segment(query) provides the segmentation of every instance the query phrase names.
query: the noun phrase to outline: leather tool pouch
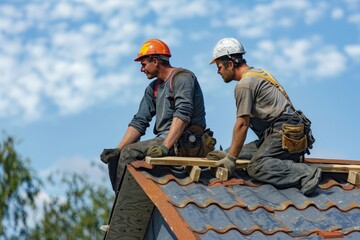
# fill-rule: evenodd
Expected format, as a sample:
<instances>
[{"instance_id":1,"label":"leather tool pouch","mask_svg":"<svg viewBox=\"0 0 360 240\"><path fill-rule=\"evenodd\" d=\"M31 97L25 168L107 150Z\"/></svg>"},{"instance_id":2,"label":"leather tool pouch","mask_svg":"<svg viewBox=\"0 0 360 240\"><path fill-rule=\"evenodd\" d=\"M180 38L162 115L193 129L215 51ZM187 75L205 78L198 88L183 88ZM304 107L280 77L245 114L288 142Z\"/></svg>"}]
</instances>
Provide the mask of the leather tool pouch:
<instances>
[{"instance_id":1,"label":"leather tool pouch","mask_svg":"<svg viewBox=\"0 0 360 240\"><path fill-rule=\"evenodd\" d=\"M215 138L213 137L213 133L210 129L206 129L204 132L204 134L202 136L202 146L203 148L202 153L202 157L206 157L208 153L214 150L215 148L216 142L217 142Z\"/></svg>"},{"instance_id":2,"label":"leather tool pouch","mask_svg":"<svg viewBox=\"0 0 360 240\"><path fill-rule=\"evenodd\" d=\"M209 129L203 130L203 128L193 125L186 129L179 139L175 145L175 156L192 157L206 157L207 153L215 149L216 139L212 137L214 133Z\"/></svg>"},{"instance_id":3,"label":"leather tool pouch","mask_svg":"<svg viewBox=\"0 0 360 240\"><path fill-rule=\"evenodd\" d=\"M304 131L304 125L303 123L298 125L288 124L283 124L282 129L282 149L287 150L291 153L301 153L306 151L308 147L307 140L307 138Z\"/></svg>"},{"instance_id":4,"label":"leather tool pouch","mask_svg":"<svg viewBox=\"0 0 360 240\"><path fill-rule=\"evenodd\" d=\"M298 110L296 111L299 116L302 120L304 124L304 132L307 138L307 144L308 148L306 149L306 153L309 154L310 154L309 148L310 149L312 149L315 141L315 139L312 133L311 126L311 121L305 116L301 110Z\"/></svg>"}]
</instances>

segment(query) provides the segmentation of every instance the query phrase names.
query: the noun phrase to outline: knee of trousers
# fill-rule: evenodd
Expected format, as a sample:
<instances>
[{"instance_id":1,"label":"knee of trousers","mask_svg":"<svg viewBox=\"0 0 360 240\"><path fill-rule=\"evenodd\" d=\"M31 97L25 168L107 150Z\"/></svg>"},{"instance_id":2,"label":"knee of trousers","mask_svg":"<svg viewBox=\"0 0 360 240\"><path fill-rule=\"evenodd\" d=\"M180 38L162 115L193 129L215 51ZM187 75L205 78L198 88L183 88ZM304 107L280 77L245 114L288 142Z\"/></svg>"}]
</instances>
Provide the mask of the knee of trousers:
<instances>
[{"instance_id":1,"label":"knee of trousers","mask_svg":"<svg viewBox=\"0 0 360 240\"><path fill-rule=\"evenodd\" d=\"M127 146L122 149L119 161L120 164L125 164L125 165L129 163L137 160L141 160L145 157L145 153L142 152L142 150L136 147L135 148L131 145L130 145L128 146Z\"/></svg>"},{"instance_id":2,"label":"knee of trousers","mask_svg":"<svg viewBox=\"0 0 360 240\"><path fill-rule=\"evenodd\" d=\"M121 164L126 164L130 162L135 159L132 159L132 155L134 155L131 153L135 151L129 146L127 146L123 148L120 155L119 162Z\"/></svg>"},{"instance_id":3,"label":"knee of trousers","mask_svg":"<svg viewBox=\"0 0 360 240\"><path fill-rule=\"evenodd\" d=\"M256 169L256 164L255 164L251 162L250 162L247 167L247 171L248 175L252 177L256 176L257 168Z\"/></svg>"},{"instance_id":4,"label":"knee of trousers","mask_svg":"<svg viewBox=\"0 0 360 240\"><path fill-rule=\"evenodd\" d=\"M258 159L252 158L247 167L247 171L248 175L254 178L257 178L257 176L265 174L264 173L264 169L263 169L267 163L266 160L267 159L260 158L256 158Z\"/></svg>"}]
</instances>

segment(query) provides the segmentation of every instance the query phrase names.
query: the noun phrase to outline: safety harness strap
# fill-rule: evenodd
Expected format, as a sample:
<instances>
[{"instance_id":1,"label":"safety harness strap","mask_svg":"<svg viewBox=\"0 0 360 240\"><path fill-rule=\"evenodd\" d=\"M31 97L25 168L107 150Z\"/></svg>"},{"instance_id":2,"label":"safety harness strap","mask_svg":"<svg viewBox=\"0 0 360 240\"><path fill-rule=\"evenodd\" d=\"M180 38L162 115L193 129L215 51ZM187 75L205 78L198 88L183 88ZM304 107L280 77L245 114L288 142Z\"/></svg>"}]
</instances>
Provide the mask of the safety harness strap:
<instances>
[{"instance_id":1,"label":"safety harness strap","mask_svg":"<svg viewBox=\"0 0 360 240\"><path fill-rule=\"evenodd\" d=\"M266 70L260 69L261 70L266 74L264 74L256 72L249 71L243 74L242 77L244 77L248 75L255 75L262 78L266 80L272 84L277 88L280 90L280 91L285 97L289 102L293 109L295 110L295 109L288 95L284 89L272 75L268 72Z\"/></svg>"},{"instance_id":2,"label":"safety harness strap","mask_svg":"<svg viewBox=\"0 0 360 240\"><path fill-rule=\"evenodd\" d=\"M174 69L171 73L169 78L168 81L170 81L170 91L172 91L173 87L173 79L175 75L181 72L185 72L188 70L181 68L174 68ZM159 79L158 82L157 80L154 86L154 95L155 99L157 97L158 87L160 83Z\"/></svg>"}]
</instances>

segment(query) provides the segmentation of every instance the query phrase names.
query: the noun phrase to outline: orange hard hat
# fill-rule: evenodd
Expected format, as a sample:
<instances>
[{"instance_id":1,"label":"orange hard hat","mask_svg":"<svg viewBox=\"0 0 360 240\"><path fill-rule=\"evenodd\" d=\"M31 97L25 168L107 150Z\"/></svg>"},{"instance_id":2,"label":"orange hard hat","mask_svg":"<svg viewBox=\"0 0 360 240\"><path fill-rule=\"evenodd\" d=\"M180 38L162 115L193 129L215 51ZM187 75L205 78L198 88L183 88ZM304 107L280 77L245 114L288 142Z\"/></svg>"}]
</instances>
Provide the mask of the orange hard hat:
<instances>
[{"instance_id":1,"label":"orange hard hat","mask_svg":"<svg viewBox=\"0 0 360 240\"><path fill-rule=\"evenodd\" d=\"M168 57L171 57L171 55L169 47L162 41L158 39L151 39L147 41L141 46L141 47L137 57L136 57L134 61L140 61L141 58L146 56L157 55L164 55Z\"/></svg>"}]
</instances>

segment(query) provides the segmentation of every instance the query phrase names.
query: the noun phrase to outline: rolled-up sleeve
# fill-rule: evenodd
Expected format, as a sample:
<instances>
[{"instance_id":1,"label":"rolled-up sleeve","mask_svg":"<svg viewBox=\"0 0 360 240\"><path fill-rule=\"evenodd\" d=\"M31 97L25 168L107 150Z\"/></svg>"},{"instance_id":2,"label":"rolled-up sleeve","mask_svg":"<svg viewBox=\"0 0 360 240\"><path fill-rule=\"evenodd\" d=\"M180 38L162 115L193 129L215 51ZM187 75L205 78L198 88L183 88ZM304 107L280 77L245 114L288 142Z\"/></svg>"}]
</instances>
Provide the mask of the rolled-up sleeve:
<instances>
[{"instance_id":1,"label":"rolled-up sleeve","mask_svg":"<svg viewBox=\"0 0 360 240\"><path fill-rule=\"evenodd\" d=\"M156 110L154 100L153 102L154 97L154 93L153 89L150 84L145 90L145 92L140 104L138 111L134 116L129 125L130 126L134 127L136 129L143 135L146 133L146 129L150 126L150 123L153 117L156 113Z\"/></svg>"},{"instance_id":2,"label":"rolled-up sleeve","mask_svg":"<svg viewBox=\"0 0 360 240\"><path fill-rule=\"evenodd\" d=\"M193 101L194 97L195 85L195 81L190 73L183 72L178 74L174 77L174 92L175 108L173 116L178 118L182 120L187 124L191 121L191 118L193 114L194 108L194 103Z\"/></svg>"}]
</instances>

